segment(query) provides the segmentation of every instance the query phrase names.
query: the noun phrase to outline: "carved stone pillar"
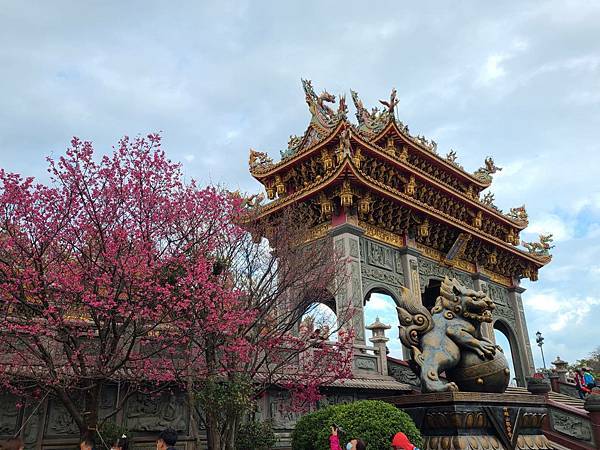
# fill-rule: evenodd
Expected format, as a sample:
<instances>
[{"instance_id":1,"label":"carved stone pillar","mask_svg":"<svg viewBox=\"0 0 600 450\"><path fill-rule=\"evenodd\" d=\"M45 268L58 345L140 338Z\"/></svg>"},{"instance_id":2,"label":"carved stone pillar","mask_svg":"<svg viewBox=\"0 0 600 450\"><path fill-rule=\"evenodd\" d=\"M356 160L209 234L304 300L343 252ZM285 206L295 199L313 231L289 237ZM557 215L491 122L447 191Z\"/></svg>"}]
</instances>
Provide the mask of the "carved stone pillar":
<instances>
[{"instance_id":1,"label":"carved stone pillar","mask_svg":"<svg viewBox=\"0 0 600 450\"><path fill-rule=\"evenodd\" d=\"M535 373L535 369L531 347L527 327L521 294L526 290L518 285L509 289L509 304L515 313L516 330L516 336L520 361L524 372L523 376L525 377L533 375Z\"/></svg>"},{"instance_id":2,"label":"carved stone pillar","mask_svg":"<svg viewBox=\"0 0 600 450\"><path fill-rule=\"evenodd\" d=\"M351 320L351 324L346 324L346 328L350 326L354 331L355 335L355 343L359 345L365 345L364 320L364 305L362 288L360 279L361 275L361 267L359 238L364 233L362 229L349 223L345 223L331 230L330 233L334 242L334 247L336 254L342 258L347 270L342 272L346 274L336 281L339 285L336 288L336 307L338 320L347 316L347 309L350 304L354 312Z\"/></svg>"},{"instance_id":3,"label":"carved stone pillar","mask_svg":"<svg viewBox=\"0 0 600 450\"><path fill-rule=\"evenodd\" d=\"M400 259L402 263L404 278L404 286L410 290L412 294L421 298L421 288L419 278L419 272L418 259L420 255L420 252L414 248L410 246L410 241L405 248L400 250ZM406 346L402 345L403 359L407 360L411 358L410 351Z\"/></svg>"},{"instance_id":4,"label":"carved stone pillar","mask_svg":"<svg viewBox=\"0 0 600 450\"><path fill-rule=\"evenodd\" d=\"M471 276L473 280L474 290L478 291L482 291L488 293L488 283L490 280L490 278L480 273L476 273ZM493 342L495 342L495 337L492 323L483 323L481 328L483 336L489 339Z\"/></svg>"}]
</instances>

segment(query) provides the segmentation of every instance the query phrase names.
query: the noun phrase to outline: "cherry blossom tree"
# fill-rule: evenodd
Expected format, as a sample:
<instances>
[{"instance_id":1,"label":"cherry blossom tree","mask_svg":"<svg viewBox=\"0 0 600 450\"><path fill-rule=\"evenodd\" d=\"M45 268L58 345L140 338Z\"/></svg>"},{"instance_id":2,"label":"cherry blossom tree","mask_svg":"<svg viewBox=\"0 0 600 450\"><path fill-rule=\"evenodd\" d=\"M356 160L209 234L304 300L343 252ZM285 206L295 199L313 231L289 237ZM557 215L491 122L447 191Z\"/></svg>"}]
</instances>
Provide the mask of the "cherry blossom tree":
<instances>
[{"instance_id":1,"label":"cherry blossom tree","mask_svg":"<svg viewBox=\"0 0 600 450\"><path fill-rule=\"evenodd\" d=\"M73 139L65 157L49 161L50 185L35 184L34 180L0 170L0 278L1 322L0 343L3 350L0 371L4 385L20 393L48 391L64 405L83 434L98 425L98 401L107 383L126 380L132 394L141 386L162 385L174 381L172 352L188 344L186 329L191 298L199 305L202 297L220 299L222 309L238 300L238 293L214 280L213 267L216 250L225 235L229 240L243 231L234 223L241 201L214 188L199 189L194 183L184 184L180 166L167 160L160 147L160 137L154 134L132 140L124 138L112 155L95 162L91 143ZM203 289L190 292L185 283L191 279ZM129 396L123 395L118 410ZM207 323L218 323L209 315ZM247 324L250 319L243 317L240 323Z\"/></svg>"},{"instance_id":2,"label":"cherry blossom tree","mask_svg":"<svg viewBox=\"0 0 600 450\"><path fill-rule=\"evenodd\" d=\"M112 155L95 160L92 144L74 138L64 157L49 161L50 183L44 185L0 169L0 384L20 395L51 395L63 404L83 435L98 428L109 416L98 417L98 403L107 386L121 381L127 388L110 415L114 415L135 392L172 387L187 390L191 408L200 406L198 417L204 420L212 448L232 449L236 431L247 408L232 407L220 414L213 406L217 402L249 405L269 387L276 385L289 390L298 403L315 402L320 386L350 375L351 335L340 328L351 311L349 307L337 312L339 321L327 330L300 330L299 321L315 302L330 301L343 278L328 238L304 245L310 225L301 221L301 208L268 221L257 219L248 199L220 188L199 188L194 182L184 183L180 165L169 161L162 150L160 135L152 134L145 137L122 139ZM337 343L327 341L332 332L338 335Z\"/></svg>"}]
</instances>

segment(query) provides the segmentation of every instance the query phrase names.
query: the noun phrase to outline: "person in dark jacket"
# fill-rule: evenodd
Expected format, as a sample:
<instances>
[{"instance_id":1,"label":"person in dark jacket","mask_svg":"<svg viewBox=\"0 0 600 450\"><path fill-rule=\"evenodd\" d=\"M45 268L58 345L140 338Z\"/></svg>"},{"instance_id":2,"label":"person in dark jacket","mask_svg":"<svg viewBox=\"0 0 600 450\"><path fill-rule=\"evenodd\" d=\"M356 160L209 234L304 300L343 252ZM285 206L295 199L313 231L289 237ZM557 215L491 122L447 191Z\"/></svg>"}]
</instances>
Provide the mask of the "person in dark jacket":
<instances>
[{"instance_id":1,"label":"person in dark jacket","mask_svg":"<svg viewBox=\"0 0 600 450\"><path fill-rule=\"evenodd\" d=\"M167 428L161 432L158 436L156 443L156 450L175 450L175 445L177 441L177 434L175 430L171 428Z\"/></svg>"}]
</instances>

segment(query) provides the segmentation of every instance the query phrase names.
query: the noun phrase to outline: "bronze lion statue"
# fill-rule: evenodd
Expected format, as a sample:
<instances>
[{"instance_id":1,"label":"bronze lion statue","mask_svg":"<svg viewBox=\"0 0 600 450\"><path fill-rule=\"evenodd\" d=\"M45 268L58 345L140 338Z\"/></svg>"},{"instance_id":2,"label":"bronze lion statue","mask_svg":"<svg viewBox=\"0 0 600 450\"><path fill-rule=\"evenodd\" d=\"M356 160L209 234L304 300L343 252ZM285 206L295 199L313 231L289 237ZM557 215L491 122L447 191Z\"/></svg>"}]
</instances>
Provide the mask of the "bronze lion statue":
<instances>
[{"instance_id":1,"label":"bronze lion statue","mask_svg":"<svg viewBox=\"0 0 600 450\"><path fill-rule=\"evenodd\" d=\"M493 302L483 291L475 291L464 286L457 280L446 277L441 284L440 293L436 300L435 306L430 311L422 305L420 298L412 295L406 288L403 297L403 306L397 308L400 321L400 338L403 344L411 349L414 366L420 377L422 392L436 392L462 390L504 392L509 379L508 365L499 347L482 335L481 324L492 321ZM439 377L445 372L445 379Z\"/></svg>"}]
</instances>

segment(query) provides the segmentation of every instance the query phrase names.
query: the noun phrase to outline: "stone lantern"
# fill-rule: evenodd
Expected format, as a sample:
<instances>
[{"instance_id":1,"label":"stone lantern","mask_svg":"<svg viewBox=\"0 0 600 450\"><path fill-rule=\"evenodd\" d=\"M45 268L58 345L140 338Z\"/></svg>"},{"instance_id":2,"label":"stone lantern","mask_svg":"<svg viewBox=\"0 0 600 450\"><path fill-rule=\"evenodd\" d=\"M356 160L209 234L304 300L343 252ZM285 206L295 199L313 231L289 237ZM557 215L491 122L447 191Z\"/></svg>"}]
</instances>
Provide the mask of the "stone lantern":
<instances>
[{"instance_id":1,"label":"stone lantern","mask_svg":"<svg viewBox=\"0 0 600 450\"><path fill-rule=\"evenodd\" d=\"M557 356L556 360L551 363L555 366L555 367L557 375L558 375L559 381L565 383L567 382L566 378L568 362L561 360L559 356Z\"/></svg>"},{"instance_id":2,"label":"stone lantern","mask_svg":"<svg viewBox=\"0 0 600 450\"><path fill-rule=\"evenodd\" d=\"M382 375L387 375L387 352L386 343L390 340L385 335L386 330L390 329L392 326L385 324L380 321L379 317L377 317L374 323L367 326L366 329L372 331L372 336L369 340L375 348L380 361L380 366Z\"/></svg>"}]
</instances>

